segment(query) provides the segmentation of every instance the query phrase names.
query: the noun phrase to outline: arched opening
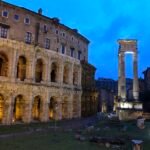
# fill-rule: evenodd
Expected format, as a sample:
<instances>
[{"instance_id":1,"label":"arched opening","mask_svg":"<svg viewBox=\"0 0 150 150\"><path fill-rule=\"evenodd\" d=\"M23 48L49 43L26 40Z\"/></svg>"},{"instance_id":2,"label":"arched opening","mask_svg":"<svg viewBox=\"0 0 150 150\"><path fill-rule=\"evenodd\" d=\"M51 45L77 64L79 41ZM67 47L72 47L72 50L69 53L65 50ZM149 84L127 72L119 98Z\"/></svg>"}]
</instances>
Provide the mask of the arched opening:
<instances>
[{"instance_id":1,"label":"arched opening","mask_svg":"<svg viewBox=\"0 0 150 150\"><path fill-rule=\"evenodd\" d=\"M40 96L36 96L34 99L32 107L32 116L33 120L40 120L40 117L42 105Z\"/></svg>"},{"instance_id":2,"label":"arched opening","mask_svg":"<svg viewBox=\"0 0 150 150\"><path fill-rule=\"evenodd\" d=\"M0 76L8 76L8 60L5 54L1 53L0 54Z\"/></svg>"},{"instance_id":3,"label":"arched opening","mask_svg":"<svg viewBox=\"0 0 150 150\"><path fill-rule=\"evenodd\" d=\"M41 82L42 81L43 69L43 61L40 59L38 59L36 63L35 72L35 82Z\"/></svg>"},{"instance_id":4,"label":"arched opening","mask_svg":"<svg viewBox=\"0 0 150 150\"><path fill-rule=\"evenodd\" d=\"M56 114L58 105L55 97L51 97L50 99L49 108L49 119L53 119L52 120L56 118Z\"/></svg>"},{"instance_id":5,"label":"arched opening","mask_svg":"<svg viewBox=\"0 0 150 150\"><path fill-rule=\"evenodd\" d=\"M63 78L63 83L68 84L69 82L69 68L66 64L64 67Z\"/></svg>"},{"instance_id":6,"label":"arched opening","mask_svg":"<svg viewBox=\"0 0 150 150\"><path fill-rule=\"evenodd\" d=\"M57 69L58 71L57 65L54 61L51 66L51 77L50 75L51 79L51 82L57 82Z\"/></svg>"},{"instance_id":7,"label":"arched opening","mask_svg":"<svg viewBox=\"0 0 150 150\"><path fill-rule=\"evenodd\" d=\"M3 95L0 94L0 124L2 122L4 114L4 100Z\"/></svg>"},{"instance_id":8,"label":"arched opening","mask_svg":"<svg viewBox=\"0 0 150 150\"><path fill-rule=\"evenodd\" d=\"M13 112L13 121L22 121L23 117L23 113L24 109L23 111L24 105L24 100L22 95L18 95L15 99L14 103Z\"/></svg>"},{"instance_id":9,"label":"arched opening","mask_svg":"<svg viewBox=\"0 0 150 150\"><path fill-rule=\"evenodd\" d=\"M17 79L18 77L21 81L25 81L24 80L26 77L26 58L24 56L20 56L18 61L17 68Z\"/></svg>"},{"instance_id":10,"label":"arched opening","mask_svg":"<svg viewBox=\"0 0 150 150\"><path fill-rule=\"evenodd\" d=\"M62 119L67 119L68 117L68 99L66 97L63 99L62 106Z\"/></svg>"}]
</instances>

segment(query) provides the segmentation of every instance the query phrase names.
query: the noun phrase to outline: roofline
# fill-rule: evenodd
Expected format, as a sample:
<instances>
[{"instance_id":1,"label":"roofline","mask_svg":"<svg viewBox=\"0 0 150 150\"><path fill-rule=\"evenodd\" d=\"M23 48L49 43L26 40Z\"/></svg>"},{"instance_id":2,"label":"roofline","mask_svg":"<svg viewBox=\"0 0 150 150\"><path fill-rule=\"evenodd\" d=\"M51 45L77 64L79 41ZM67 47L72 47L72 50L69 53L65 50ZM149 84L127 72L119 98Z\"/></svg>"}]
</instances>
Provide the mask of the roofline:
<instances>
[{"instance_id":1,"label":"roofline","mask_svg":"<svg viewBox=\"0 0 150 150\"><path fill-rule=\"evenodd\" d=\"M81 66L83 64L84 66L84 64L89 66L96 70L98 69L92 64L86 61L82 60L81 62Z\"/></svg>"},{"instance_id":2,"label":"roofline","mask_svg":"<svg viewBox=\"0 0 150 150\"><path fill-rule=\"evenodd\" d=\"M3 3L10 6L18 8L18 9L22 9L29 12L34 14L35 15L42 17L45 19L49 19L48 20L53 22L54 21L53 18L51 18L41 14L39 14L36 12L26 8L15 5L7 2L5 2L2 0L0 0L0 3ZM63 27L67 30L78 36L88 44L90 43L90 41L82 35L79 33L74 31L74 29L72 29L69 27L65 25L58 22L59 25Z\"/></svg>"},{"instance_id":3,"label":"roofline","mask_svg":"<svg viewBox=\"0 0 150 150\"><path fill-rule=\"evenodd\" d=\"M148 68L142 72L143 74L147 73L150 68L150 67L146 67Z\"/></svg>"},{"instance_id":4,"label":"roofline","mask_svg":"<svg viewBox=\"0 0 150 150\"><path fill-rule=\"evenodd\" d=\"M125 42L129 43L127 42L136 43L139 41L136 39L118 39L117 42L120 43L127 43Z\"/></svg>"}]
</instances>

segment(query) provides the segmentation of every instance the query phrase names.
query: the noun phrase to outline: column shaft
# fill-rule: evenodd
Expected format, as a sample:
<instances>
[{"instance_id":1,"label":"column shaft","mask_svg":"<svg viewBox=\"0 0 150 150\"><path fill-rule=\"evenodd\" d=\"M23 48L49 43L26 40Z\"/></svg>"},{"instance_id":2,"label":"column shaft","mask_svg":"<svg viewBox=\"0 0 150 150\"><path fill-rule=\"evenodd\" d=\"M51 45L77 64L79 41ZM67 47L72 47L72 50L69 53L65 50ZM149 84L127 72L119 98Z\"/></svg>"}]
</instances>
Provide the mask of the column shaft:
<instances>
[{"instance_id":1,"label":"column shaft","mask_svg":"<svg viewBox=\"0 0 150 150\"><path fill-rule=\"evenodd\" d=\"M124 102L126 99L126 84L125 71L125 65L124 58L124 54L121 54L121 65L120 72L121 78L120 76L121 79L120 80L121 84L120 82L121 96L121 98Z\"/></svg>"},{"instance_id":2,"label":"column shaft","mask_svg":"<svg viewBox=\"0 0 150 150\"><path fill-rule=\"evenodd\" d=\"M78 86L81 86L82 72L82 68L80 66L78 76L79 76L78 81Z\"/></svg>"},{"instance_id":3,"label":"column shaft","mask_svg":"<svg viewBox=\"0 0 150 150\"><path fill-rule=\"evenodd\" d=\"M119 54L118 57L119 60L118 65L118 75L119 73L118 80L118 97L122 96L121 95L121 54Z\"/></svg>"},{"instance_id":4,"label":"column shaft","mask_svg":"<svg viewBox=\"0 0 150 150\"><path fill-rule=\"evenodd\" d=\"M60 99L58 99L57 102L57 106L55 106L55 117L54 115L55 120L61 120L62 118L62 103Z\"/></svg>"},{"instance_id":5,"label":"column shaft","mask_svg":"<svg viewBox=\"0 0 150 150\"><path fill-rule=\"evenodd\" d=\"M73 82L73 78L74 66L72 63L71 66L69 77L70 75L69 80L69 84L71 84L72 86Z\"/></svg>"},{"instance_id":6,"label":"column shaft","mask_svg":"<svg viewBox=\"0 0 150 150\"><path fill-rule=\"evenodd\" d=\"M63 82L63 77L64 69L64 65L62 61L61 63L63 64L60 64L58 73L57 74L57 81L62 84Z\"/></svg>"},{"instance_id":7,"label":"column shaft","mask_svg":"<svg viewBox=\"0 0 150 150\"><path fill-rule=\"evenodd\" d=\"M136 100L140 99L139 98L139 89L138 76L138 68L137 59L137 55L138 54L134 53L133 58L133 72L134 76L133 83L133 98Z\"/></svg>"},{"instance_id":8,"label":"column shaft","mask_svg":"<svg viewBox=\"0 0 150 150\"><path fill-rule=\"evenodd\" d=\"M11 96L9 100L5 102L5 107L4 105L5 109L4 113L3 116L4 114L3 119L3 124L10 125L12 122L12 107L13 107L11 99L13 98Z\"/></svg>"},{"instance_id":9,"label":"column shaft","mask_svg":"<svg viewBox=\"0 0 150 150\"><path fill-rule=\"evenodd\" d=\"M15 64L17 64L16 60L17 56L17 52L15 49L13 52L13 56L11 62L12 65L10 65L9 74L8 72L9 75L12 79L14 81L16 77L17 69L17 65Z\"/></svg>"}]
</instances>

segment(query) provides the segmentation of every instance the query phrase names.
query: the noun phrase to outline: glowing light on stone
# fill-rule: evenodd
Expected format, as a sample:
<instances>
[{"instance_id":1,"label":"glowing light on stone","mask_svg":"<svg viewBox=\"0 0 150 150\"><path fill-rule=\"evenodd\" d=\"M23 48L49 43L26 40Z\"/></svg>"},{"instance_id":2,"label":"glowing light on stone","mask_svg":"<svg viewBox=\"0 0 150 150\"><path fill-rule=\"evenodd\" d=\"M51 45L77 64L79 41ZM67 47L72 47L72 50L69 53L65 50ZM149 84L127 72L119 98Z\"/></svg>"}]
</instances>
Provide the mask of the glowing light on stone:
<instances>
[{"instance_id":1,"label":"glowing light on stone","mask_svg":"<svg viewBox=\"0 0 150 150\"><path fill-rule=\"evenodd\" d=\"M51 110L49 114L50 118L53 118L54 116L53 110L52 112Z\"/></svg>"},{"instance_id":2,"label":"glowing light on stone","mask_svg":"<svg viewBox=\"0 0 150 150\"><path fill-rule=\"evenodd\" d=\"M132 109L133 107L132 103L123 102L125 103L120 103L120 107L123 108L129 109L128 108Z\"/></svg>"},{"instance_id":3,"label":"glowing light on stone","mask_svg":"<svg viewBox=\"0 0 150 150\"><path fill-rule=\"evenodd\" d=\"M134 52L132 51L126 51L125 54L134 54Z\"/></svg>"},{"instance_id":4,"label":"glowing light on stone","mask_svg":"<svg viewBox=\"0 0 150 150\"><path fill-rule=\"evenodd\" d=\"M142 109L143 107L143 105L141 104L138 104L134 105L134 108L137 109Z\"/></svg>"},{"instance_id":5,"label":"glowing light on stone","mask_svg":"<svg viewBox=\"0 0 150 150\"><path fill-rule=\"evenodd\" d=\"M142 110L143 109L143 105L140 103L136 103L132 102L134 103L130 102L121 102L117 104L119 105L118 106L119 108L128 109L135 109Z\"/></svg>"},{"instance_id":6,"label":"glowing light on stone","mask_svg":"<svg viewBox=\"0 0 150 150\"><path fill-rule=\"evenodd\" d=\"M13 124L15 121L14 117L12 120Z\"/></svg>"}]
</instances>

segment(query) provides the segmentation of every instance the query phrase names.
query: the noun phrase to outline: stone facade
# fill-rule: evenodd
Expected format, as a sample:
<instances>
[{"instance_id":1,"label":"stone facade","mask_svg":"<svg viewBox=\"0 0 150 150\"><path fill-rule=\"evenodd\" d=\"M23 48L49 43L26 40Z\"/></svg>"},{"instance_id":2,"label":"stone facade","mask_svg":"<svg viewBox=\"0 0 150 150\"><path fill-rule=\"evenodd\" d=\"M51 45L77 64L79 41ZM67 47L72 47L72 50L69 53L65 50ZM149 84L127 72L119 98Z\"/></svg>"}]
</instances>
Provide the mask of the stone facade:
<instances>
[{"instance_id":1,"label":"stone facade","mask_svg":"<svg viewBox=\"0 0 150 150\"><path fill-rule=\"evenodd\" d=\"M57 18L49 18L43 15L42 16L42 12L38 11L38 13L19 7L0 1L0 30L4 29L8 32L7 34L7 38L18 41L22 42L22 41L28 44L32 44L32 45L41 47L53 51L67 55L81 60L85 60L88 61L88 45L89 41L84 37L80 34L78 32L76 29L72 29L60 23L59 19ZM16 21L16 16L18 16L18 18Z\"/></svg>"},{"instance_id":2,"label":"stone facade","mask_svg":"<svg viewBox=\"0 0 150 150\"><path fill-rule=\"evenodd\" d=\"M52 119L67 119L79 117L81 116L81 97L82 93L81 82L81 75L82 69L80 61L83 59L87 61L88 51L88 45L89 41L81 35L75 30L69 28L64 25L60 24L58 19L56 18L51 19L42 15L42 10L40 9L38 13L33 12L26 9L9 4L1 1L0 4L0 25L0 122L3 124L12 124L20 121L26 123L37 121L46 122Z\"/></svg>"},{"instance_id":3,"label":"stone facade","mask_svg":"<svg viewBox=\"0 0 150 150\"><path fill-rule=\"evenodd\" d=\"M82 77L81 81L82 89L81 108L82 108L81 115L84 117L96 114L98 110L98 92L95 85L95 74L96 68L92 65L85 61L83 61L81 62L82 68Z\"/></svg>"},{"instance_id":4,"label":"stone facade","mask_svg":"<svg viewBox=\"0 0 150 150\"><path fill-rule=\"evenodd\" d=\"M114 79L104 78L98 78L100 79L96 80L96 86L98 90L99 94L98 96L99 106L98 105L99 111L104 112L109 112L113 111L114 99L114 98L117 94L117 81L113 80Z\"/></svg>"},{"instance_id":5,"label":"stone facade","mask_svg":"<svg viewBox=\"0 0 150 150\"><path fill-rule=\"evenodd\" d=\"M100 89L105 89L110 91L117 95L117 89L118 91L117 87L118 89L117 85L117 81L114 80L109 78L98 78L98 80L96 80L96 87Z\"/></svg>"},{"instance_id":6,"label":"stone facade","mask_svg":"<svg viewBox=\"0 0 150 150\"><path fill-rule=\"evenodd\" d=\"M147 69L143 71L144 77L144 79L141 79L142 83L141 81L142 92L140 89L140 98L141 98L143 102L143 108L145 113L146 111L146 119L148 117L148 113L150 116L150 67L147 67Z\"/></svg>"},{"instance_id":7,"label":"stone facade","mask_svg":"<svg viewBox=\"0 0 150 150\"><path fill-rule=\"evenodd\" d=\"M150 67L148 67L144 72L143 70L144 78L144 82L145 90L146 90L150 91Z\"/></svg>"},{"instance_id":8,"label":"stone facade","mask_svg":"<svg viewBox=\"0 0 150 150\"><path fill-rule=\"evenodd\" d=\"M104 112L112 112L113 111L114 99L115 95L112 91L104 89L100 89L100 87L98 90L99 94L98 98L99 104L99 111Z\"/></svg>"}]
</instances>

